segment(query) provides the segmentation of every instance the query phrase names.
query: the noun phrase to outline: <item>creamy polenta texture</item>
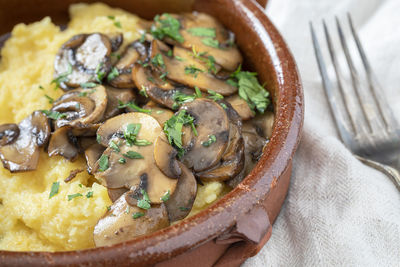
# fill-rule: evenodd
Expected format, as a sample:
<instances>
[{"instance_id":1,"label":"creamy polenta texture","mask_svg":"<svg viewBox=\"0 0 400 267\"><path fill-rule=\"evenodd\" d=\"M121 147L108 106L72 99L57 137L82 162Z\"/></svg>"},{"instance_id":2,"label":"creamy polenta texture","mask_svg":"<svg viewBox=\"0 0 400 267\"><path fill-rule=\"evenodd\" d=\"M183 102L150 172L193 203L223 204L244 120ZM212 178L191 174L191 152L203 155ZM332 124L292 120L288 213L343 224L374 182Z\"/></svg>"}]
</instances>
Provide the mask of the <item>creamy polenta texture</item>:
<instances>
[{"instance_id":1,"label":"creamy polenta texture","mask_svg":"<svg viewBox=\"0 0 400 267\"><path fill-rule=\"evenodd\" d=\"M46 152L41 151L40 160L37 170L24 173L11 173L0 166L0 250L33 251L56 251L82 249L94 247L93 230L97 222L111 204L106 188L100 185L85 171L80 173L68 184L63 181L73 170L86 168L86 163L83 158L70 162L59 156L49 158ZM74 35L81 33L101 32L105 33L123 32L125 45L140 37L139 17L118 9L112 9L103 4L77 4L70 7L71 20L66 31L62 31L47 17L38 22L29 25L21 24L15 26L12 32L12 36L1 50L0 73L0 123L17 123L36 110L52 108L45 95L55 99L63 94L61 90L54 90L53 77L53 63L58 50L64 42ZM192 215L216 200L227 191L222 183L212 182L199 187ZM59 182L59 192L49 199L51 187L54 182ZM68 201L68 196L78 193L82 195ZM120 28L114 22L119 22ZM114 20L107 17L114 16Z\"/></svg>"}]
</instances>

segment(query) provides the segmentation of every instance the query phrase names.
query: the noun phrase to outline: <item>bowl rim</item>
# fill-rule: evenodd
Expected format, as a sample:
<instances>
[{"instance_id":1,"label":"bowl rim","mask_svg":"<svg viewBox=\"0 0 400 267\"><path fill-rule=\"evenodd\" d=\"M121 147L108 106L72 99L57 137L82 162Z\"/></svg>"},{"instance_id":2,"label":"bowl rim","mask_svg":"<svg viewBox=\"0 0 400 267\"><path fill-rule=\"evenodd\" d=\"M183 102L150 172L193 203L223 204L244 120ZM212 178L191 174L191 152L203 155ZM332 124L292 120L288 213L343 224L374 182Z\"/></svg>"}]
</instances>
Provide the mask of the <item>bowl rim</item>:
<instances>
[{"instance_id":1,"label":"bowl rim","mask_svg":"<svg viewBox=\"0 0 400 267\"><path fill-rule=\"evenodd\" d=\"M215 203L193 216L173 225L148 235L138 237L133 240L111 246L72 251L54 252L30 252L0 251L0 259L6 262L42 264L48 263L81 264L97 262L106 263L112 263L117 258L129 258L133 263L144 264L154 264L178 255L191 248L199 246L225 232L231 228L239 217L243 216L257 204L264 200L272 186L273 180L277 180L286 170L290 164L300 139L304 116L303 93L299 73L294 59L282 37L259 5L252 0L237 0L229 2L243 15L247 16L249 20L262 37L269 37L263 39L259 37L260 41L273 64L277 83L279 105L275 105L275 118L273 130L269 143L265 148L262 156L256 165L241 183ZM222 4L230 0L221 0ZM253 191L251 195L247 193ZM224 222L224 224L214 222Z\"/></svg>"}]
</instances>

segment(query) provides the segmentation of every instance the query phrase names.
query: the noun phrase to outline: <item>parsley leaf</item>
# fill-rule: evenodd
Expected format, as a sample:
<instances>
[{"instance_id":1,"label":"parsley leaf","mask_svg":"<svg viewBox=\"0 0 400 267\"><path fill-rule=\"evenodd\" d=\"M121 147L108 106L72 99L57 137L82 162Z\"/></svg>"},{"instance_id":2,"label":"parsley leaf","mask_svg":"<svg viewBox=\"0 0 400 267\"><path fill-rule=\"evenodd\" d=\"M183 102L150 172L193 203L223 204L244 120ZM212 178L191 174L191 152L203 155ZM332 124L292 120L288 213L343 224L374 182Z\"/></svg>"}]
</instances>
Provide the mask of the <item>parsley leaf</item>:
<instances>
[{"instance_id":1,"label":"parsley leaf","mask_svg":"<svg viewBox=\"0 0 400 267\"><path fill-rule=\"evenodd\" d=\"M216 92L212 90L208 90L208 94L209 94L208 98L213 100L216 101L222 100L224 98L221 94L217 93Z\"/></svg>"},{"instance_id":2,"label":"parsley leaf","mask_svg":"<svg viewBox=\"0 0 400 267\"><path fill-rule=\"evenodd\" d=\"M117 68L113 67L111 71L110 72L107 77L107 81L109 81L109 82L119 76L119 72Z\"/></svg>"},{"instance_id":3,"label":"parsley leaf","mask_svg":"<svg viewBox=\"0 0 400 267\"><path fill-rule=\"evenodd\" d=\"M117 161L121 164L125 164L126 163L126 159L122 157Z\"/></svg>"},{"instance_id":4,"label":"parsley leaf","mask_svg":"<svg viewBox=\"0 0 400 267\"><path fill-rule=\"evenodd\" d=\"M55 83L56 85L55 89L59 88L61 84L67 81L68 81L68 77L72 72L72 66L73 65L69 64L68 65L67 71L59 75L58 77L51 81L51 84Z\"/></svg>"},{"instance_id":5,"label":"parsley leaf","mask_svg":"<svg viewBox=\"0 0 400 267\"><path fill-rule=\"evenodd\" d=\"M195 28L189 28L187 31L194 36L206 37L215 38L216 36L216 32L215 28L207 28L201 27L197 27Z\"/></svg>"},{"instance_id":6,"label":"parsley leaf","mask_svg":"<svg viewBox=\"0 0 400 267\"><path fill-rule=\"evenodd\" d=\"M197 98L201 98L202 96L201 89L200 91L199 87L195 86L194 88L195 90L195 94Z\"/></svg>"},{"instance_id":7,"label":"parsley leaf","mask_svg":"<svg viewBox=\"0 0 400 267\"><path fill-rule=\"evenodd\" d=\"M231 76L237 80L238 88L239 88L238 92L239 96L247 102L249 106L253 111L256 110L261 113L263 113L270 103L269 97L269 93L264 87L260 85L256 77L257 73L250 72L246 71L241 71L241 65Z\"/></svg>"},{"instance_id":8,"label":"parsley leaf","mask_svg":"<svg viewBox=\"0 0 400 267\"><path fill-rule=\"evenodd\" d=\"M191 66L186 66L184 70L185 70L185 74L189 75L193 75L196 79L198 75L198 73L203 72L204 72L204 71L198 68L193 65L189 65Z\"/></svg>"},{"instance_id":9,"label":"parsley leaf","mask_svg":"<svg viewBox=\"0 0 400 267\"><path fill-rule=\"evenodd\" d=\"M119 100L119 103L118 108L120 109L128 107L139 112L146 113L151 113L151 110L141 108L134 103L133 102L123 103L123 102Z\"/></svg>"},{"instance_id":10,"label":"parsley leaf","mask_svg":"<svg viewBox=\"0 0 400 267\"><path fill-rule=\"evenodd\" d=\"M154 19L155 23L151 26L150 31L153 36L157 39L163 39L164 37L168 37L181 43L183 43L184 39L182 35L181 35L179 31L181 26L179 20L178 20L167 13L165 13L161 16L157 15Z\"/></svg>"},{"instance_id":11,"label":"parsley leaf","mask_svg":"<svg viewBox=\"0 0 400 267\"><path fill-rule=\"evenodd\" d=\"M112 140L109 142L109 147L111 148L116 152L120 152L120 149L118 145Z\"/></svg>"},{"instance_id":12,"label":"parsley leaf","mask_svg":"<svg viewBox=\"0 0 400 267\"><path fill-rule=\"evenodd\" d=\"M203 44L211 47L218 48L219 48L219 44L218 40L212 38L206 37L208 38L204 38L201 40Z\"/></svg>"},{"instance_id":13,"label":"parsley leaf","mask_svg":"<svg viewBox=\"0 0 400 267\"><path fill-rule=\"evenodd\" d=\"M186 113L186 110L182 110L176 115L172 116L169 120L165 122L164 129L164 131L167 137L170 144L177 148L178 152L178 156L181 158L184 154L185 152L183 147L182 146L182 129L184 125L191 125L192 129L196 136L197 136L197 131L194 125L194 119L191 115Z\"/></svg>"},{"instance_id":14,"label":"parsley leaf","mask_svg":"<svg viewBox=\"0 0 400 267\"><path fill-rule=\"evenodd\" d=\"M54 101L54 99L46 94L44 95L48 100L49 104L52 104Z\"/></svg>"},{"instance_id":15,"label":"parsley leaf","mask_svg":"<svg viewBox=\"0 0 400 267\"><path fill-rule=\"evenodd\" d=\"M68 201L70 201L75 198L78 197L84 196L80 193L75 193L77 194L68 195Z\"/></svg>"},{"instance_id":16,"label":"parsley leaf","mask_svg":"<svg viewBox=\"0 0 400 267\"><path fill-rule=\"evenodd\" d=\"M141 190L141 194L143 195L143 199L138 200L137 205L140 208L145 209L147 210L151 208L150 201L150 200L146 191L142 189Z\"/></svg>"},{"instance_id":17,"label":"parsley leaf","mask_svg":"<svg viewBox=\"0 0 400 267\"><path fill-rule=\"evenodd\" d=\"M169 190L161 197L161 201L164 202L168 201L170 198L170 190Z\"/></svg>"},{"instance_id":18,"label":"parsley leaf","mask_svg":"<svg viewBox=\"0 0 400 267\"><path fill-rule=\"evenodd\" d=\"M133 219L137 219L145 215L143 212L136 212L132 214Z\"/></svg>"},{"instance_id":19,"label":"parsley leaf","mask_svg":"<svg viewBox=\"0 0 400 267\"><path fill-rule=\"evenodd\" d=\"M204 147L208 147L212 144L216 142L216 136L214 135L209 135L208 138L208 140L204 142L202 142L202 144Z\"/></svg>"},{"instance_id":20,"label":"parsley leaf","mask_svg":"<svg viewBox=\"0 0 400 267\"><path fill-rule=\"evenodd\" d=\"M89 191L88 193L87 191L86 198L92 198L93 196L93 191Z\"/></svg>"},{"instance_id":21,"label":"parsley leaf","mask_svg":"<svg viewBox=\"0 0 400 267\"><path fill-rule=\"evenodd\" d=\"M131 159L141 159L145 158L139 153L134 151L129 151L125 154L122 155L125 157Z\"/></svg>"},{"instance_id":22,"label":"parsley leaf","mask_svg":"<svg viewBox=\"0 0 400 267\"><path fill-rule=\"evenodd\" d=\"M145 87L143 84L142 87L140 91L139 90L139 94L147 98L148 98L147 92Z\"/></svg>"},{"instance_id":23,"label":"parsley leaf","mask_svg":"<svg viewBox=\"0 0 400 267\"><path fill-rule=\"evenodd\" d=\"M54 119L52 120L57 120L62 118L66 118L67 116L67 114L58 112L57 111L43 110L39 110L49 118Z\"/></svg>"},{"instance_id":24,"label":"parsley leaf","mask_svg":"<svg viewBox=\"0 0 400 267\"><path fill-rule=\"evenodd\" d=\"M124 137L128 146L132 146L133 145L140 130L141 126L141 124L137 123L130 123L132 124L128 124L125 131L124 132Z\"/></svg>"},{"instance_id":25,"label":"parsley leaf","mask_svg":"<svg viewBox=\"0 0 400 267\"><path fill-rule=\"evenodd\" d=\"M102 155L99 160L99 171L102 172L103 172L109 168L109 159L107 155Z\"/></svg>"},{"instance_id":26,"label":"parsley leaf","mask_svg":"<svg viewBox=\"0 0 400 267\"><path fill-rule=\"evenodd\" d=\"M151 59L151 63L156 67L160 67L165 68L165 64L162 56L160 53L158 53Z\"/></svg>"},{"instance_id":27,"label":"parsley leaf","mask_svg":"<svg viewBox=\"0 0 400 267\"><path fill-rule=\"evenodd\" d=\"M80 87L85 89L88 88L92 88L97 86L97 84L93 82L88 82L80 84Z\"/></svg>"},{"instance_id":28,"label":"parsley leaf","mask_svg":"<svg viewBox=\"0 0 400 267\"><path fill-rule=\"evenodd\" d=\"M176 91L173 96L174 103L173 105L173 109L177 109L177 108L185 103L191 102L195 100L197 97L197 95L196 94L190 95L185 94L180 91Z\"/></svg>"},{"instance_id":29,"label":"parsley leaf","mask_svg":"<svg viewBox=\"0 0 400 267\"><path fill-rule=\"evenodd\" d=\"M53 183L50 191L49 198L50 199L57 194L58 194L59 190L60 181L59 183L58 181Z\"/></svg>"},{"instance_id":30,"label":"parsley leaf","mask_svg":"<svg viewBox=\"0 0 400 267\"><path fill-rule=\"evenodd\" d=\"M104 63L102 62L100 62L96 68L95 73L96 77L95 77L97 82L100 83L101 83L106 74L103 70L101 70L103 67Z\"/></svg>"}]
</instances>

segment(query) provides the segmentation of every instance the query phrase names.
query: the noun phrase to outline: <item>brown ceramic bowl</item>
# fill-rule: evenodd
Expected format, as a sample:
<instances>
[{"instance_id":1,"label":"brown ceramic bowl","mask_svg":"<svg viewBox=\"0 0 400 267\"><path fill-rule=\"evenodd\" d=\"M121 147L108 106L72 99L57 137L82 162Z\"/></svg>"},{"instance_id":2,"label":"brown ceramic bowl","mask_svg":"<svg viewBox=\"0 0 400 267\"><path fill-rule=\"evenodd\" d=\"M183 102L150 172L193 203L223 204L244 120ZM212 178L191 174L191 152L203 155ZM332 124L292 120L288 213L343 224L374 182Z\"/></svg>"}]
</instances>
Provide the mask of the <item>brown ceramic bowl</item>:
<instances>
[{"instance_id":1,"label":"brown ceramic bowl","mask_svg":"<svg viewBox=\"0 0 400 267\"><path fill-rule=\"evenodd\" d=\"M143 236L131 241L107 247L78 251L49 253L45 252L14 252L0 251L0 265L23 266L70 265L146 266L150 265L163 266L236 266L259 251L271 235L271 225L275 220L286 196L290 179L292 158L300 138L304 112L302 88L295 62L283 39L264 13L263 8L253 0L115 0L103 1L112 6L117 6L146 18L152 18L155 14L163 12L179 12L195 10L212 14L236 34L238 44L245 58L246 67L259 73L260 81L265 82L272 95L275 109L275 121L271 139L257 165L242 183L216 203L198 214L184 221L149 235ZM16 23L36 21L49 14L56 23L65 24L68 20L67 10L70 4L81 0L65 0L56 2L49 0L0 0L0 35L9 32Z\"/></svg>"}]
</instances>

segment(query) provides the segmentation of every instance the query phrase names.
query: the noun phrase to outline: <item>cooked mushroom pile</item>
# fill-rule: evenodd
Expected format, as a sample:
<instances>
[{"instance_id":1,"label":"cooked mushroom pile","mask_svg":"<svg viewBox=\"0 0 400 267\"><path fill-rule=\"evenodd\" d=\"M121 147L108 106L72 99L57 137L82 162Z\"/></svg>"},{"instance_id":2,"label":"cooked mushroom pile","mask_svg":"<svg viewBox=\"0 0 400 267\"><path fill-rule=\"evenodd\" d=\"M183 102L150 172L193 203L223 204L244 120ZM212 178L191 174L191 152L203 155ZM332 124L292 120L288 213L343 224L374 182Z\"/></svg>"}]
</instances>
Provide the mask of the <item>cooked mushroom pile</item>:
<instances>
[{"instance_id":1,"label":"cooked mushroom pile","mask_svg":"<svg viewBox=\"0 0 400 267\"><path fill-rule=\"evenodd\" d=\"M81 34L74 36L60 48L54 63L54 83L66 92L54 102L51 109L36 111L18 124L5 124L0 126L0 156L4 166L12 172L36 170L40 146L44 147L50 157L58 155L72 161L82 154L86 158L87 170L100 183L106 187L113 204L94 229L94 239L96 246L109 245L132 239L133 237L154 232L188 216L196 197L198 184L210 181L223 182L232 187L241 182L257 161L271 134L270 130L274 119L268 93L258 81L255 73L240 70L243 58L234 41L234 35L209 15L198 13L176 15L166 14L158 15L139 39L125 45L122 34L100 33Z\"/></svg>"}]
</instances>

